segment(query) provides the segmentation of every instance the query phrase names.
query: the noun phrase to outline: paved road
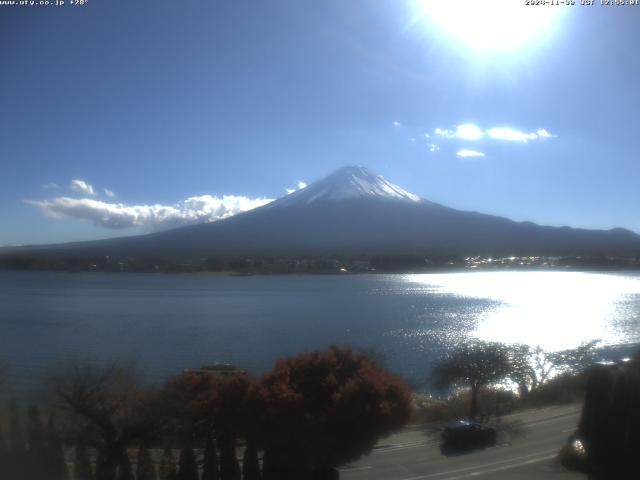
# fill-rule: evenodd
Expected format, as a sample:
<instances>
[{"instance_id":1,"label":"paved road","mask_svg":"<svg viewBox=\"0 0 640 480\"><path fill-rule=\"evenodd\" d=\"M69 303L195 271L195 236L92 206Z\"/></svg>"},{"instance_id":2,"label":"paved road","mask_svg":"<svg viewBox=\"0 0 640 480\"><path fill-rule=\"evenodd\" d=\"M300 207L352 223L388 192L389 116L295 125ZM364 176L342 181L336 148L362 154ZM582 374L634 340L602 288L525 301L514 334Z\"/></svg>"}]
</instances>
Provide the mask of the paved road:
<instances>
[{"instance_id":1,"label":"paved road","mask_svg":"<svg viewBox=\"0 0 640 480\"><path fill-rule=\"evenodd\" d=\"M586 480L584 475L567 471L554 460L560 448L575 429L580 414L580 405L536 409L501 417L493 423L499 433L499 445L474 452L452 456L441 455L439 448L440 427L434 426L410 428L381 441L370 455L353 464L341 469L341 479L346 480L453 480L479 477L494 480L528 480L541 479L564 480Z\"/></svg>"}]
</instances>

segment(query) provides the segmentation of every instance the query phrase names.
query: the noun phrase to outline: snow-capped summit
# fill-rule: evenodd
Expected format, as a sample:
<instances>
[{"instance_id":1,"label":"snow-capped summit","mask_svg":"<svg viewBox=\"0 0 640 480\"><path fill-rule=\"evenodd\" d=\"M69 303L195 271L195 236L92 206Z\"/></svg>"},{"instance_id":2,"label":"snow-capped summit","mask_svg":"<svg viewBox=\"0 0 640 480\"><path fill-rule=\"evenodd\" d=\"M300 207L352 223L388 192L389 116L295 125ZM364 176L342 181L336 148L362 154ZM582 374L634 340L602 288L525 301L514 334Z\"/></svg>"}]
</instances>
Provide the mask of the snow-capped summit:
<instances>
[{"instance_id":1,"label":"snow-capped summit","mask_svg":"<svg viewBox=\"0 0 640 480\"><path fill-rule=\"evenodd\" d=\"M290 194L274 203L281 205L307 205L323 201L338 201L350 199L369 198L417 203L421 202L420 197L403 189L361 166L345 166L332 174L304 188Z\"/></svg>"}]
</instances>

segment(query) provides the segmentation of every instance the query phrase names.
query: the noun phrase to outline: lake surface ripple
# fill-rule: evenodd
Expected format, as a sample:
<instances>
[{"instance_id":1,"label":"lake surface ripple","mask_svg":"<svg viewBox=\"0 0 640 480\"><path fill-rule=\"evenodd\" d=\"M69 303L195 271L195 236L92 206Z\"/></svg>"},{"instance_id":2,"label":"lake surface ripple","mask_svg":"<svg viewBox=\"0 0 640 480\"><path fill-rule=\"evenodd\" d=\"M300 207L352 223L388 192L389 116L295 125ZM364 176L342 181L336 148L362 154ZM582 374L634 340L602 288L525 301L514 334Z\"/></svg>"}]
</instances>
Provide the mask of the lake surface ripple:
<instances>
[{"instance_id":1,"label":"lake surface ripple","mask_svg":"<svg viewBox=\"0 0 640 480\"><path fill-rule=\"evenodd\" d=\"M374 351L390 368L421 389L429 386L426 381L431 363L466 337L537 345L556 350L574 347L585 341L600 338L605 345L640 343L640 273L524 272L481 272L408 275L280 276L229 277L197 275L113 274L30 272L1 272L0 277L0 362L7 366L9 384L20 391L34 387L42 374L71 359L106 361L117 359L134 360L149 378L159 381L181 369L216 362L231 362L258 375L271 369L277 358L334 344L349 345Z\"/></svg>"}]
</instances>

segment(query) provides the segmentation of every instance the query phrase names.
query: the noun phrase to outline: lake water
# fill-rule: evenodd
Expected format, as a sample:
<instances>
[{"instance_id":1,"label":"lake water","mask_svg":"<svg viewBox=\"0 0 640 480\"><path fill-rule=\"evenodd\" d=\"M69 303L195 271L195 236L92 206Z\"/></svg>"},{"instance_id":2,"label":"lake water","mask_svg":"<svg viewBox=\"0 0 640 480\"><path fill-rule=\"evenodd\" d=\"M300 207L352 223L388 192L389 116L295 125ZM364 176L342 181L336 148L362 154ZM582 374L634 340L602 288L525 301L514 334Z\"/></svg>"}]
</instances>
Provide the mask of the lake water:
<instances>
[{"instance_id":1,"label":"lake water","mask_svg":"<svg viewBox=\"0 0 640 480\"><path fill-rule=\"evenodd\" d=\"M640 343L640 273L514 272L487 272L405 275L279 276L231 277L192 275L53 273L0 271L0 361L8 369L8 384L18 391L26 391L36 385L41 375L69 359L107 360L131 358L150 379L160 380L185 368L216 362L230 362L257 374L270 370L277 358L334 344L349 345L373 350L383 358L387 366L422 389L432 362L466 336L508 342L520 342L555 350L573 347L598 337L607 345Z\"/></svg>"}]
</instances>

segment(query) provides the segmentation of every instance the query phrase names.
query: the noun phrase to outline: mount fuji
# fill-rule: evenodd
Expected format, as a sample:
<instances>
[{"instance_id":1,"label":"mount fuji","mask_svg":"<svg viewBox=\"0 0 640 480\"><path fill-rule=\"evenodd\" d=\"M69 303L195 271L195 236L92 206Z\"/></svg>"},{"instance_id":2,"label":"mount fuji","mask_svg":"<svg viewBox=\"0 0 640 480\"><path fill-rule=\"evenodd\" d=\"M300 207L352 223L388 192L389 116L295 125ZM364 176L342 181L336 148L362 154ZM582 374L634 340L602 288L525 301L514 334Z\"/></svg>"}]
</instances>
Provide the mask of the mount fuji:
<instances>
[{"instance_id":1,"label":"mount fuji","mask_svg":"<svg viewBox=\"0 0 640 480\"><path fill-rule=\"evenodd\" d=\"M361 166L351 166L342 168L327 177L270 204L274 206L309 205L315 203L350 200L358 198L383 199L395 201L400 200L419 203L421 199L417 196L391 183L379 175L373 173Z\"/></svg>"},{"instance_id":2,"label":"mount fuji","mask_svg":"<svg viewBox=\"0 0 640 480\"><path fill-rule=\"evenodd\" d=\"M27 248L29 252L39 251L44 254L103 255L140 257L155 256L178 258L198 258L216 256L255 256L266 255L293 256L326 255L340 253L358 255L393 254L472 255L589 255L596 254L630 256L640 254L640 236L626 229L598 230L542 226L529 222L517 222L501 217L452 209L420 198L363 167L350 166L342 168L325 178L264 206L215 222L184 227L146 235L97 241Z\"/></svg>"}]
</instances>

